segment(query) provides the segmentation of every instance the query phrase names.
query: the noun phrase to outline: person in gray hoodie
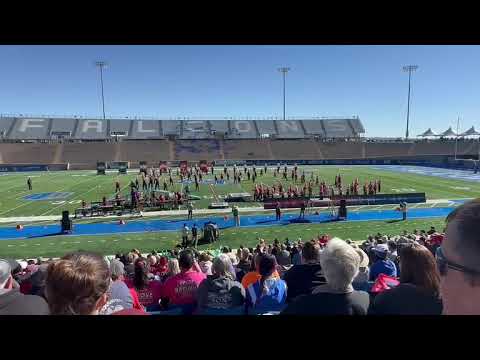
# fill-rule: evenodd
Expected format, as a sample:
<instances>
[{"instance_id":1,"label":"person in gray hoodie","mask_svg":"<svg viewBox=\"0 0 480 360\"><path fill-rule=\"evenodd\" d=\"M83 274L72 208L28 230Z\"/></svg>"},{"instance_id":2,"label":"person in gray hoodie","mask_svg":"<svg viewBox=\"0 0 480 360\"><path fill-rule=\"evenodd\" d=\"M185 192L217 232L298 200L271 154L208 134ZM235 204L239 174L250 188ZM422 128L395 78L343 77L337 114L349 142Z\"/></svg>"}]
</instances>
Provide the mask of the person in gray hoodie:
<instances>
[{"instance_id":1,"label":"person in gray hoodie","mask_svg":"<svg viewBox=\"0 0 480 360\"><path fill-rule=\"evenodd\" d=\"M225 310L242 306L245 300L245 290L240 283L234 280L233 279L230 269L232 267L230 258L226 254L222 254L213 260L212 271L213 275L208 276L199 286L197 292L197 301L198 309L201 313L202 310L211 309Z\"/></svg>"}]
</instances>

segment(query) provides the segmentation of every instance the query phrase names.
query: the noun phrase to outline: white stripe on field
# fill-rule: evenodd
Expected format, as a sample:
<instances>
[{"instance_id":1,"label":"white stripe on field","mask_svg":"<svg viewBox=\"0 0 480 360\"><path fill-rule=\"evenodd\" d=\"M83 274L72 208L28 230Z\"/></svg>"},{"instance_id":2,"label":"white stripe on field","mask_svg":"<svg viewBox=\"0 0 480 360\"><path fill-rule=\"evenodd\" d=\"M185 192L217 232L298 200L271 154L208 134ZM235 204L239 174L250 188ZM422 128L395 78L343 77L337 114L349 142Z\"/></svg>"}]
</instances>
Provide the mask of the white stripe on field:
<instances>
[{"instance_id":1,"label":"white stripe on field","mask_svg":"<svg viewBox=\"0 0 480 360\"><path fill-rule=\"evenodd\" d=\"M69 199L69 201L71 201L79 197L82 197L87 194L91 192L92 191L97 190L99 186L100 187L104 185L98 185L98 187L94 187L87 191L78 195L74 196L74 197ZM65 204L63 203L47 211L40 215L41 216L43 216L56 209L60 207L65 206ZM89 180L91 180L90 178Z\"/></svg>"},{"instance_id":2,"label":"white stripe on field","mask_svg":"<svg viewBox=\"0 0 480 360\"><path fill-rule=\"evenodd\" d=\"M8 210L1 213L0 214L1 215L5 214L22 207L25 206L33 204L29 201L24 202L26 203L20 204L20 205ZM57 191L57 192L61 192L75 186L85 182L90 181L96 178L91 178L93 179L88 179L66 187Z\"/></svg>"}]
</instances>

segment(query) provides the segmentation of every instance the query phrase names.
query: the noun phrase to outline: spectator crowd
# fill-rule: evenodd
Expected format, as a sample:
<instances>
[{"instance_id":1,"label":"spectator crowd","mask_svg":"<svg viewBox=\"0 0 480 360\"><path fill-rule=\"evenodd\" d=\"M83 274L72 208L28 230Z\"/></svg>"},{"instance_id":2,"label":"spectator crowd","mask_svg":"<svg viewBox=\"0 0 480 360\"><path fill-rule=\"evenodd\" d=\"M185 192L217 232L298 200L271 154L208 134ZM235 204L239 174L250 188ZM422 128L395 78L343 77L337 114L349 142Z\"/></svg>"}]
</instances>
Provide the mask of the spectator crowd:
<instances>
[{"instance_id":1,"label":"spectator crowd","mask_svg":"<svg viewBox=\"0 0 480 360\"><path fill-rule=\"evenodd\" d=\"M0 258L0 315L46 314L59 315L241 315L409 315L480 314L480 200L473 200L455 209L446 219L446 228L440 233L435 228L392 236L380 234L370 236L361 244L326 236L307 241L275 240L269 245L261 238L254 249L242 246L234 251L227 247L217 251L198 251L192 248L158 253L143 254L136 250L110 258L87 252L71 252L60 259L43 262L39 260L21 261Z\"/></svg>"}]
</instances>

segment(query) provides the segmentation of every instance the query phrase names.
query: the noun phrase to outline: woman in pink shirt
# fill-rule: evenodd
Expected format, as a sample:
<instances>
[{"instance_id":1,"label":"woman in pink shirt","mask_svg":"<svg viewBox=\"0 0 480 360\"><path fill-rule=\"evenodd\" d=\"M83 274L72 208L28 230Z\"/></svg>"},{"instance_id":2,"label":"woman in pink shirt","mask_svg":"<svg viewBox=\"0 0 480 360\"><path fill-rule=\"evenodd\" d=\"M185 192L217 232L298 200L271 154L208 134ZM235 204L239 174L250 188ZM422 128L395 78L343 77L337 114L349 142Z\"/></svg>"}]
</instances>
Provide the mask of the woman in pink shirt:
<instances>
[{"instance_id":1,"label":"woman in pink shirt","mask_svg":"<svg viewBox=\"0 0 480 360\"><path fill-rule=\"evenodd\" d=\"M133 280L127 280L126 283L129 288L134 288L138 296L139 303L144 306L147 311L154 311L159 309L159 301L161 296L162 286L161 282L156 280L149 280L148 276L149 270L148 264L146 259L140 257L135 260L134 267L134 275Z\"/></svg>"}]
</instances>

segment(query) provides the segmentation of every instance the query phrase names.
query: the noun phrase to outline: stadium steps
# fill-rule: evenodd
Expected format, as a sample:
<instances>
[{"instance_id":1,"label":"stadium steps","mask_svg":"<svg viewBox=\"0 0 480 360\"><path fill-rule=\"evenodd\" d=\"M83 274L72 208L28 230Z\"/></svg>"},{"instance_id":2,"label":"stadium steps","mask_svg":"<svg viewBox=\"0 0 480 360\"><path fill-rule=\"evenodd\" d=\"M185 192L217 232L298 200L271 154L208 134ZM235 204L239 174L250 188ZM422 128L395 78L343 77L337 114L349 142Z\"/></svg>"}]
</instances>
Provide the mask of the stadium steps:
<instances>
[{"instance_id":1,"label":"stadium steps","mask_svg":"<svg viewBox=\"0 0 480 360\"><path fill-rule=\"evenodd\" d=\"M168 141L169 149L169 160L172 161L175 159L175 143L173 141L167 140Z\"/></svg>"},{"instance_id":2,"label":"stadium steps","mask_svg":"<svg viewBox=\"0 0 480 360\"><path fill-rule=\"evenodd\" d=\"M165 137L163 126L163 122L160 120L158 120L159 128L159 134L161 134L161 137ZM133 122L132 120L131 128L133 131Z\"/></svg>"},{"instance_id":3,"label":"stadium steps","mask_svg":"<svg viewBox=\"0 0 480 360\"><path fill-rule=\"evenodd\" d=\"M322 121L320 122L321 126L321 127L325 137L329 136L328 135L327 132L325 128L324 121Z\"/></svg>"},{"instance_id":4,"label":"stadium steps","mask_svg":"<svg viewBox=\"0 0 480 360\"><path fill-rule=\"evenodd\" d=\"M356 134L356 133L355 129L350 120L347 120L348 125L352 132L352 134Z\"/></svg>"},{"instance_id":5,"label":"stadium steps","mask_svg":"<svg viewBox=\"0 0 480 360\"><path fill-rule=\"evenodd\" d=\"M319 159L323 159L325 158L323 153L320 148L317 141L314 142L315 146L314 146L319 158ZM303 125L302 126L303 128Z\"/></svg>"},{"instance_id":6,"label":"stadium steps","mask_svg":"<svg viewBox=\"0 0 480 360\"><path fill-rule=\"evenodd\" d=\"M257 136L260 136L260 132L258 126L257 121L253 121L255 129Z\"/></svg>"},{"instance_id":7,"label":"stadium steps","mask_svg":"<svg viewBox=\"0 0 480 360\"><path fill-rule=\"evenodd\" d=\"M62 161L62 157L64 149L64 144L62 143L59 144L58 143L55 149L55 152L53 162L55 164L61 163Z\"/></svg>"},{"instance_id":8,"label":"stadium steps","mask_svg":"<svg viewBox=\"0 0 480 360\"><path fill-rule=\"evenodd\" d=\"M268 155L270 160L274 160L275 158L271 145L271 143L268 139L266 143ZM276 129L276 124L275 127ZM277 132L278 134L278 131Z\"/></svg>"},{"instance_id":9,"label":"stadium steps","mask_svg":"<svg viewBox=\"0 0 480 360\"><path fill-rule=\"evenodd\" d=\"M308 135L309 133L306 129L304 125L302 120L300 120L299 123L301 128L303 132L303 134Z\"/></svg>"},{"instance_id":10,"label":"stadium steps","mask_svg":"<svg viewBox=\"0 0 480 360\"><path fill-rule=\"evenodd\" d=\"M51 132L53 125L53 119L48 119L47 134L48 137L50 137Z\"/></svg>"},{"instance_id":11,"label":"stadium steps","mask_svg":"<svg viewBox=\"0 0 480 360\"><path fill-rule=\"evenodd\" d=\"M184 130L184 123L183 121L178 124L179 128L179 137L182 138L183 138Z\"/></svg>"},{"instance_id":12,"label":"stadium steps","mask_svg":"<svg viewBox=\"0 0 480 360\"><path fill-rule=\"evenodd\" d=\"M366 157L366 148L365 143L362 143L362 153L361 151L362 155L362 159L365 159Z\"/></svg>"},{"instance_id":13,"label":"stadium steps","mask_svg":"<svg viewBox=\"0 0 480 360\"><path fill-rule=\"evenodd\" d=\"M128 131L128 135L129 137L132 136L133 133L134 121L130 121L129 129Z\"/></svg>"},{"instance_id":14,"label":"stadium steps","mask_svg":"<svg viewBox=\"0 0 480 360\"><path fill-rule=\"evenodd\" d=\"M76 120L75 118L75 121L72 133L72 137L75 136L76 136L78 128L80 121L81 120L77 118Z\"/></svg>"},{"instance_id":15,"label":"stadium steps","mask_svg":"<svg viewBox=\"0 0 480 360\"><path fill-rule=\"evenodd\" d=\"M10 138L12 132L15 127L16 123L18 120L16 117L12 122L12 123L8 131L7 132L5 137L8 138Z\"/></svg>"},{"instance_id":16,"label":"stadium steps","mask_svg":"<svg viewBox=\"0 0 480 360\"><path fill-rule=\"evenodd\" d=\"M220 160L225 160L224 146L224 142L223 140L219 140L219 146Z\"/></svg>"},{"instance_id":17,"label":"stadium steps","mask_svg":"<svg viewBox=\"0 0 480 360\"><path fill-rule=\"evenodd\" d=\"M115 142L117 143L114 143L114 161L122 161L122 154L121 147L119 142Z\"/></svg>"},{"instance_id":18,"label":"stadium steps","mask_svg":"<svg viewBox=\"0 0 480 360\"><path fill-rule=\"evenodd\" d=\"M273 124L274 124L275 134L278 135L279 133L278 126L276 121L274 121Z\"/></svg>"}]
</instances>

